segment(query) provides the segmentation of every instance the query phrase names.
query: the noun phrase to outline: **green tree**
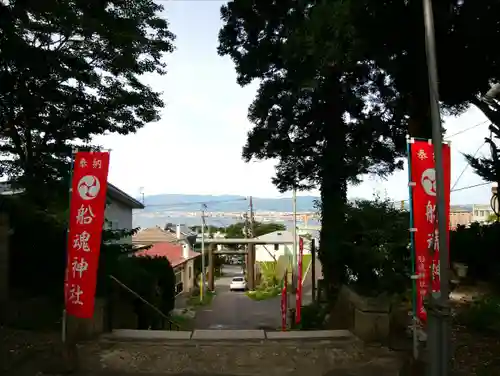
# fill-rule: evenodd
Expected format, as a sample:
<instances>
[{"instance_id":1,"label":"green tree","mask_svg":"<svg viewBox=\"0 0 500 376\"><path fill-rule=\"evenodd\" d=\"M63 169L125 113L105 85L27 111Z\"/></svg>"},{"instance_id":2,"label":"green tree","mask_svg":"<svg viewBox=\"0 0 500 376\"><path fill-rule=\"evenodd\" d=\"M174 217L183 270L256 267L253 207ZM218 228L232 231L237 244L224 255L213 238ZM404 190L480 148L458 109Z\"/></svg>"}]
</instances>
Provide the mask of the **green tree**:
<instances>
[{"instance_id":1,"label":"green tree","mask_svg":"<svg viewBox=\"0 0 500 376\"><path fill-rule=\"evenodd\" d=\"M286 231L286 225L279 223L264 223L255 221L254 224L254 237L258 237L275 231ZM225 234L227 238L237 238L237 239L245 237L245 222L238 222L227 227Z\"/></svg>"},{"instance_id":2,"label":"green tree","mask_svg":"<svg viewBox=\"0 0 500 376\"><path fill-rule=\"evenodd\" d=\"M411 264L409 248L410 241L407 229L409 221L409 212L397 209L391 200L375 197L375 200L358 200L348 205L346 232L343 239L349 249L347 263L350 272L348 283L361 293L367 295L377 295L383 293L403 293L411 287Z\"/></svg>"},{"instance_id":3,"label":"green tree","mask_svg":"<svg viewBox=\"0 0 500 376\"><path fill-rule=\"evenodd\" d=\"M249 110L249 117L255 127L249 132L243 155L245 160L276 158L278 163L274 182L282 192L295 186L300 190L318 186L321 192L322 227L320 256L326 278L333 286L346 280L347 276L341 241L344 227L347 184L358 182L361 174L367 173L388 174L401 165L394 160L405 150L404 137L406 120L394 111L396 94L393 89L391 80L383 71L374 69L371 63L362 61L354 31L346 20L347 6L342 2L329 1L319 3L311 1L270 3L265 1L235 0L220 10L224 24L219 36L219 54L230 56L235 62L238 84L245 85L256 79L262 80L257 95Z\"/></svg>"},{"instance_id":4,"label":"green tree","mask_svg":"<svg viewBox=\"0 0 500 376\"><path fill-rule=\"evenodd\" d=\"M0 132L1 146L0 173L12 179L26 190L34 202L46 209L50 198L67 206L67 188L72 148L93 148L91 141L94 136L111 133L128 134L134 132L145 124L159 119L159 109L164 106L159 94L141 82L139 76L150 73L164 74L166 65L161 61L163 54L172 51L173 34L168 31L167 21L157 15L163 8L152 0L90 2L82 0L66 0L28 1L13 0L0 3L0 32L0 61L3 68L0 77Z\"/></svg>"},{"instance_id":5,"label":"green tree","mask_svg":"<svg viewBox=\"0 0 500 376\"><path fill-rule=\"evenodd\" d=\"M397 91L399 109L409 117L409 132L412 136L431 138L430 126L429 91L427 73L424 22L422 2L418 0L398 2L387 0L376 1L362 0L351 0L346 2L346 21L351 24L362 52L364 61L372 61L375 67L384 70L391 78ZM500 113L481 101L479 94L488 91L490 82L498 82L499 77L497 61L500 57L500 51L490 47L500 42L500 28L497 21L500 4L495 0L487 0L480 3L469 0L450 0L448 1L433 1L437 50L439 85L439 96L446 113L458 114L472 104L480 108L491 121L500 125Z\"/></svg>"}]
</instances>

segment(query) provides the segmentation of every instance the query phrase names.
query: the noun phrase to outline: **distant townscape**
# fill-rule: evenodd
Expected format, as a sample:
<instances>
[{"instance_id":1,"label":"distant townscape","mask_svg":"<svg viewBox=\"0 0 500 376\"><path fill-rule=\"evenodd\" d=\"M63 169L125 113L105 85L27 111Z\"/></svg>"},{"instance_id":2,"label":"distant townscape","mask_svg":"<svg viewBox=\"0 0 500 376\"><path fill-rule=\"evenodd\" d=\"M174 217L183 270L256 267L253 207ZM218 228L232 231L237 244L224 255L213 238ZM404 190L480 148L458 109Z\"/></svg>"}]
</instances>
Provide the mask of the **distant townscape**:
<instances>
[{"instance_id":1,"label":"distant townscape","mask_svg":"<svg viewBox=\"0 0 500 376\"><path fill-rule=\"evenodd\" d=\"M134 226L143 228L155 226L163 226L167 223L176 223L191 226L199 225L201 221L201 209L205 211L207 225L223 227L242 221L249 208L249 197L234 195L222 195L218 196L206 195L161 194L139 198L145 205L145 209L134 212ZM293 220L293 207L292 198L263 198L253 197L252 201L256 220L263 223L268 222L283 223L289 228ZM450 212L450 227L454 228L458 225L467 225L473 222L487 222L494 212L488 204L471 204L469 205L452 205ZM318 196L299 196L296 201L297 213L297 220L301 225L318 227L317 208ZM409 206L407 201L394 204L407 210Z\"/></svg>"}]
</instances>

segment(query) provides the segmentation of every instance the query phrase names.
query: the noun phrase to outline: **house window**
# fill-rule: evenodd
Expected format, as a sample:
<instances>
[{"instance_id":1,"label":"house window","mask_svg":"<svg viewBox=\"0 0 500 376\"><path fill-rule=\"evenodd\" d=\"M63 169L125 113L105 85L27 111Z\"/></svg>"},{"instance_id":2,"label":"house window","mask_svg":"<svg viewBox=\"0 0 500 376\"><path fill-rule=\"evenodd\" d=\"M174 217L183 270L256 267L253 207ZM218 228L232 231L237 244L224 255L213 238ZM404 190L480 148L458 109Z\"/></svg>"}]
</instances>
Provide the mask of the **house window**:
<instances>
[{"instance_id":1,"label":"house window","mask_svg":"<svg viewBox=\"0 0 500 376\"><path fill-rule=\"evenodd\" d=\"M279 244L274 244L274 251L278 251L279 249Z\"/></svg>"},{"instance_id":2,"label":"house window","mask_svg":"<svg viewBox=\"0 0 500 376\"><path fill-rule=\"evenodd\" d=\"M175 294L177 295L183 292L183 287L182 274L182 270L180 270L175 272L176 285L175 286Z\"/></svg>"},{"instance_id":3,"label":"house window","mask_svg":"<svg viewBox=\"0 0 500 376\"><path fill-rule=\"evenodd\" d=\"M188 278L191 279L192 277L192 269L190 266L188 269Z\"/></svg>"},{"instance_id":4,"label":"house window","mask_svg":"<svg viewBox=\"0 0 500 376\"><path fill-rule=\"evenodd\" d=\"M175 273L176 284L179 283L183 282L182 281L182 275L181 271Z\"/></svg>"}]
</instances>

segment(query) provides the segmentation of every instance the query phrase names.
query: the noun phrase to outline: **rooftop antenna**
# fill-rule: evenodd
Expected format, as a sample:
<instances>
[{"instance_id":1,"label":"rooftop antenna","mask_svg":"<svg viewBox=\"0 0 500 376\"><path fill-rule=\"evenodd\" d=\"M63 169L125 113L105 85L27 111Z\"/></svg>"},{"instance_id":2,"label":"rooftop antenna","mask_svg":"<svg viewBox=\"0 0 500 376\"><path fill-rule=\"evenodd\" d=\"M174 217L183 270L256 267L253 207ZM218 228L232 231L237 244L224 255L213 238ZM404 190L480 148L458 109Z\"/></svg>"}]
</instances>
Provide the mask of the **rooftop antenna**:
<instances>
[{"instance_id":1,"label":"rooftop antenna","mask_svg":"<svg viewBox=\"0 0 500 376\"><path fill-rule=\"evenodd\" d=\"M140 187L139 189L139 193L141 197L142 201L143 206L145 203L144 188L145 187Z\"/></svg>"}]
</instances>

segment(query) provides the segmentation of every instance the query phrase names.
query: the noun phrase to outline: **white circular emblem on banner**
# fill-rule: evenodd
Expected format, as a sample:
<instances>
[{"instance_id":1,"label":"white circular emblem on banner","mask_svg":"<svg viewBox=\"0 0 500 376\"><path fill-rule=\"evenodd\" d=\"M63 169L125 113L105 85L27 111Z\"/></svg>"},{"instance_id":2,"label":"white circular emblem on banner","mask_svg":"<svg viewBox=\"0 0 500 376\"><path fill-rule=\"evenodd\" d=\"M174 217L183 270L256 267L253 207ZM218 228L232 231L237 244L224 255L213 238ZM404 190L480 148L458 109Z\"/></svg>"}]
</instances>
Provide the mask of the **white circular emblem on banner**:
<instances>
[{"instance_id":1,"label":"white circular emblem on banner","mask_svg":"<svg viewBox=\"0 0 500 376\"><path fill-rule=\"evenodd\" d=\"M435 170L434 168L430 168L425 170L422 174L421 179L421 183L423 188L426 193L427 194L431 196L436 196L436 175Z\"/></svg>"},{"instance_id":2,"label":"white circular emblem on banner","mask_svg":"<svg viewBox=\"0 0 500 376\"><path fill-rule=\"evenodd\" d=\"M91 200L95 198L98 194L100 190L100 184L99 179L95 176L91 175L87 175L82 177L79 181L77 186L80 197L84 200Z\"/></svg>"}]
</instances>

